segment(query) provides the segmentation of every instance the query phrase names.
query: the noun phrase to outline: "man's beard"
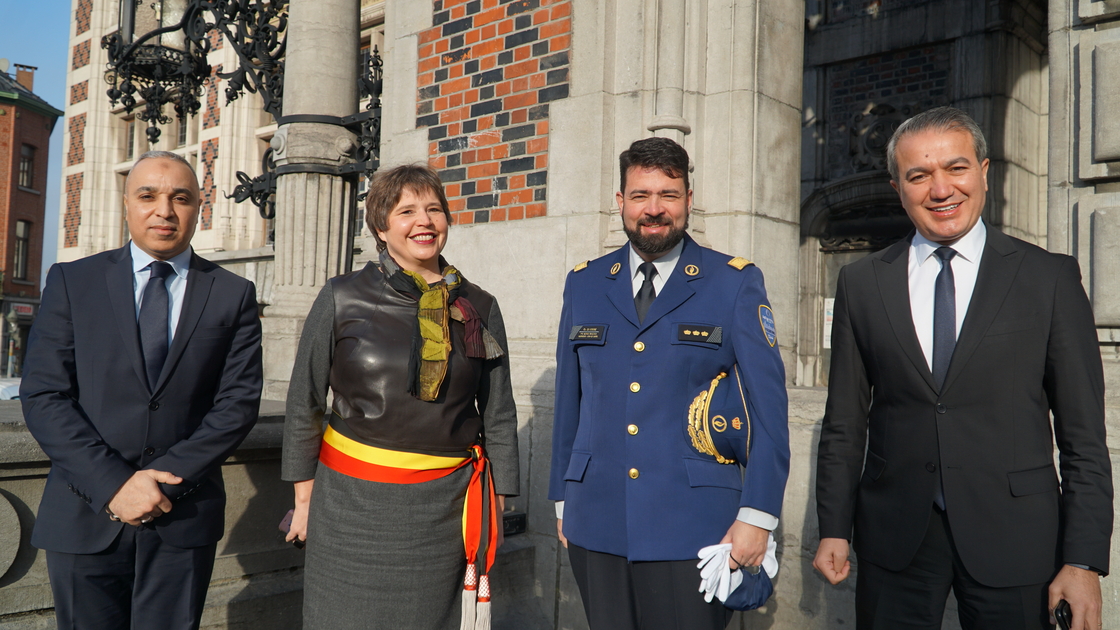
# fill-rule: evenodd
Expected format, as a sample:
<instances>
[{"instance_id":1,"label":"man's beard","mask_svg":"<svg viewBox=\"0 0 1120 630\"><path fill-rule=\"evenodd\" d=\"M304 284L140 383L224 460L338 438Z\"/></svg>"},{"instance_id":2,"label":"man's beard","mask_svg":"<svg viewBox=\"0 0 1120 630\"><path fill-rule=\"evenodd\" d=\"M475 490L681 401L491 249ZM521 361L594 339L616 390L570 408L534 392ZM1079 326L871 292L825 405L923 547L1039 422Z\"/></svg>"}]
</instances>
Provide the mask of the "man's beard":
<instances>
[{"instance_id":1,"label":"man's beard","mask_svg":"<svg viewBox=\"0 0 1120 630\"><path fill-rule=\"evenodd\" d=\"M674 248L683 238L688 225L687 218L683 228L672 227L672 221L667 217L660 217L656 219L646 218L637 222L637 230L632 230L623 222L624 232L637 251L652 256L658 256L666 253ZM639 229L643 226L656 226L663 225L671 227L666 233L658 235L643 235Z\"/></svg>"}]
</instances>

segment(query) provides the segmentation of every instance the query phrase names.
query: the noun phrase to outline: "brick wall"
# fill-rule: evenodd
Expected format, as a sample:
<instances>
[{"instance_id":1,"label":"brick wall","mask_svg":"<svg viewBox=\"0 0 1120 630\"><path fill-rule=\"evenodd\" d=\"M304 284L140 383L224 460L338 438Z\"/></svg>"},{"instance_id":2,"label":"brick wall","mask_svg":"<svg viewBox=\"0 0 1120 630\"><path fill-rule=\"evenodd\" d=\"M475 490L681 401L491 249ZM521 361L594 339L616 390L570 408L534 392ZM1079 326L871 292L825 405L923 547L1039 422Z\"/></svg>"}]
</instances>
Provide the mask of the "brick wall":
<instances>
[{"instance_id":1,"label":"brick wall","mask_svg":"<svg viewBox=\"0 0 1120 630\"><path fill-rule=\"evenodd\" d=\"M916 112L949 103L950 43L891 52L833 65L827 69L828 109L828 176L832 179L852 174L857 171L849 160L851 136L850 128L856 115L867 112L873 105L886 104L901 110L907 107Z\"/></svg>"},{"instance_id":2,"label":"brick wall","mask_svg":"<svg viewBox=\"0 0 1120 630\"><path fill-rule=\"evenodd\" d=\"M84 162L84 133L86 125L86 114L82 113L73 116L69 119L68 130L70 137L70 144L67 156L67 167Z\"/></svg>"},{"instance_id":3,"label":"brick wall","mask_svg":"<svg viewBox=\"0 0 1120 630\"><path fill-rule=\"evenodd\" d=\"M64 237L64 247L74 247L78 245L78 233L81 220L81 210L80 206L81 194L84 183L84 173L77 173L66 176L65 193L65 211L63 219Z\"/></svg>"},{"instance_id":4,"label":"brick wall","mask_svg":"<svg viewBox=\"0 0 1120 630\"><path fill-rule=\"evenodd\" d=\"M214 165L218 155L218 138L206 140L202 144L201 161L203 173L203 179L201 189L201 203L199 228L203 230L211 229L213 204L216 199L216 192L214 172Z\"/></svg>"},{"instance_id":5,"label":"brick wall","mask_svg":"<svg viewBox=\"0 0 1120 630\"><path fill-rule=\"evenodd\" d=\"M202 129L209 129L218 126L220 122L221 109L219 103L219 81L217 74L222 71L222 65L213 66L211 75L207 80L205 84L206 100Z\"/></svg>"},{"instance_id":6,"label":"brick wall","mask_svg":"<svg viewBox=\"0 0 1120 630\"><path fill-rule=\"evenodd\" d=\"M90 24L92 8L92 0L79 0L77 8L75 12L75 34L80 35L90 30Z\"/></svg>"},{"instance_id":7,"label":"brick wall","mask_svg":"<svg viewBox=\"0 0 1120 630\"><path fill-rule=\"evenodd\" d=\"M213 51L221 50L224 43L224 36L218 29L214 29L208 32L207 36L209 40L210 48Z\"/></svg>"},{"instance_id":8,"label":"brick wall","mask_svg":"<svg viewBox=\"0 0 1120 630\"><path fill-rule=\"evenodd\" d=\"M79 69L89 64L90 60L90 40L86 40L74 46L73 51L72 69Z\"/></svg>"},{"instance_id":9,"label":"brick wall","mask_svg":"<svg viewBox=\"0 0 1120 630\"><path fill-rule=\"evenodd\" d=\"M420 33L417 128L428 127L430 164L441 173L455 223L477 223L543 216L546 212L549 103L569 96L570 0L436 0L433 4L433 28Z\"/></svg>"},{"instance_id":10,"label":"brick wall","mask_svg":"<svg viewBox=\"0 0 1120 630\"><path fill-rule=\"evenodd\" d=\"M15 144L14 133L15 128L17 108L7 103L0 103L0 175L0 192L0 225L7 221L9 215L12 192L18 181L18 170L11 160L20 153L13 150Z\"/></svg>"},{"instance_id":11,"label":"brick wall","mask_svg":"<svg viewBox=\"0 0 1120 630\"><path fill-rule=\"evenodd\" d=\"M70 95L70 104L73 105L87 100L88 96L88 80L82 81L71 86Z\"/></svg>"}]
</instances>

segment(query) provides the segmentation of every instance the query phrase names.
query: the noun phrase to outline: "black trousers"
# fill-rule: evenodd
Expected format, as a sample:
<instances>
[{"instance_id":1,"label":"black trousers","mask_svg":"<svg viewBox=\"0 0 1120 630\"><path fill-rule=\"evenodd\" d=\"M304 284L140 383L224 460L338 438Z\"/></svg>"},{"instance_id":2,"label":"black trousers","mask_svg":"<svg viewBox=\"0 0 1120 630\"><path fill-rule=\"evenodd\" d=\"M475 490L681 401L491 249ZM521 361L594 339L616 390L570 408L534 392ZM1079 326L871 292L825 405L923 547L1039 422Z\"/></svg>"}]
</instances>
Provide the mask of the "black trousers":
<instances>
[{"instance_id":1,"label":"black trousers","mask_svg":"<svg viewBox=\"0 0 1120 630\"><path fill-rule=\"evenodd\" d=\"M151 525L132 527L126 525L108 549L97 554L72 554L46 551L49 578L54 599L58 630L195 630L199 627L207 589L214 564L217 543L197 548L183 549L164 543Z\"/></svg>"},{"instance_id":2,"label":"black trousers","mask_svg":"<svg viewBox=\"0 0 1120 630\"><path fill-rule=\"evenodd\" d=\"M861 559L858 565L856 598L857 616L857 630L939 630L942 626L945 604L951 587L957 600L959 620L963 630L1027 630L1050 629L1048 606L1048 583L1017 587L1000 588L988 587L977 582L968 574L955 548L946 514L933 506L925 537L914 559L905 570L894 572Z\"/></svg>"},{"instance_id":3,"label":"black trousers","mask_svg":"<svg viewBox=\"0 0 1120 630\"><path fill-rule=\"evenodd\" d=\"M570 543L568 549L570 561L582 599L590 630L725 630L734 613L715 599L708 604L699 590L701 579L696 560L653 562L629 562L623 557L588 550Z\"/></svg>"}]
</instances>

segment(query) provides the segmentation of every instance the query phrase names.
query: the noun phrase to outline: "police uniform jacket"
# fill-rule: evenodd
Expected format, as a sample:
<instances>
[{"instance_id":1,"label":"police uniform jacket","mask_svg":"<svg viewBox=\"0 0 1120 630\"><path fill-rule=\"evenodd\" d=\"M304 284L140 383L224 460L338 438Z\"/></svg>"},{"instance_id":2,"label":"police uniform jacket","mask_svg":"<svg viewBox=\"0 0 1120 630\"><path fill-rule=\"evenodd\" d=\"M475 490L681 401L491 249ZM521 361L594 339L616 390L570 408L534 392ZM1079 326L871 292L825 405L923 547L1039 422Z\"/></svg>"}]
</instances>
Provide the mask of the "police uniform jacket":
<instances>
[{"instance_id":1,"label":"police uniform jacket","mask_svg":"<svg viewBox=\"0 0 1120 630\"><path fill-rule=\"evenodd\" d=\"M761 271L744 261L702 247L686 235L679 261L640 325L636 314L627 246L578 268L567 276L558 341L553 448L549 499L564 502L563 533L573 543L590 550L622 556L634 561L694 559L699 548L720 542L743 506L779 516L789 464L786 390L784 372ZM689 404L721 372L740 364L752 431L747 467L721 463L693 448L686 426Z\"/></svg>"}]
</instances>

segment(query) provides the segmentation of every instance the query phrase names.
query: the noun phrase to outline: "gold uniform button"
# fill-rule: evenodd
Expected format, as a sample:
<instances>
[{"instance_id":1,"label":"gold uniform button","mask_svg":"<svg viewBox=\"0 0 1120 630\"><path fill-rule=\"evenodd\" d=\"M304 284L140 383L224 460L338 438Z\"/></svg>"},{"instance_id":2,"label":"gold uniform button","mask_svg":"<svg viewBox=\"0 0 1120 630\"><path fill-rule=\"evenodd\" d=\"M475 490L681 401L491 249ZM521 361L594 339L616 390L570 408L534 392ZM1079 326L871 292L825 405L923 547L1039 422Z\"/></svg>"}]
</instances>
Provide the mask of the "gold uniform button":
<instances>
[{"instance_id":1,"label":"gold uniform button","mask_svg":"<svg viewBox=\"0 0 1120 630\"><path fill-rule=\"evenodd\" d=\"M641 388L640 384L637 382L633 382L630 386L630 390L635 393L639 392Z\"/></svg>"},{"instance_id":2,"label":"gold uniform button","mask_svg":"<svg viewBox=\"0 0 1120 630\"><path fill-rule=\"evenodd\" d=\"M639 476L639 471L635 468L631 468L628 473L630 478L633 479L637 479Z\"/></svg>"},{"instance_id":3,"label":"gold uniform button","mask_svg":"<svg viewBox=\"0 0 1120 630\"><path fill-rule=\"evenodd\" d=\"M640 352L644 351L645 347L644 343L640 341L634 343L633 347L635 351Z\"/></svg>"},{"instance_id":4,"label":"gold uniform button","mask_svg":"<svg viewBox=\"0 0 1120 630\"><path fill-rule=\"evenodd\" d=\"M636 435L638 432L638 428L635 424L630 424L627 428L627 432L631 435Z\"/></svg>"}]
</instances>

